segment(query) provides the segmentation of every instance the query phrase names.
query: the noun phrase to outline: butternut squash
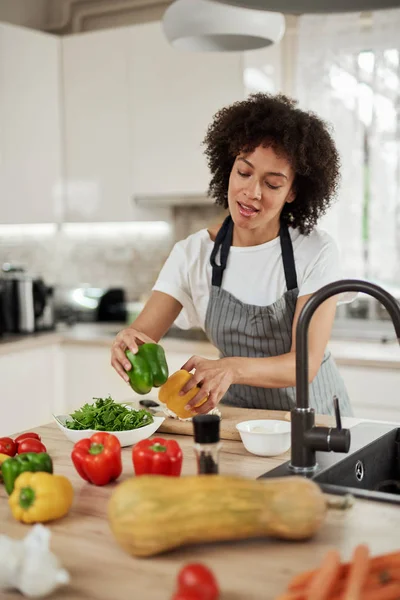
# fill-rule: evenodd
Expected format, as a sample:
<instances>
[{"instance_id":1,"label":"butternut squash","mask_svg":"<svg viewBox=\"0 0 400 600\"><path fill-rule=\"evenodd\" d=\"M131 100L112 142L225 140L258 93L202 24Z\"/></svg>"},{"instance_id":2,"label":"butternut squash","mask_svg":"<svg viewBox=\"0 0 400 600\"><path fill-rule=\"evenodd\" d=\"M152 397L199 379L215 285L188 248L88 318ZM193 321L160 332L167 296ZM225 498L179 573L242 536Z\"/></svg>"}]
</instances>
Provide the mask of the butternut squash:
<instances>
[{"instance_id":1,"label":"butternut squash","mask_svg":"<svg viewBox=\"0 0 400 600\"><path fill-rule=\"evenodd\" d=\"M324 520L326 509L324 496L317 484L299 476L260 480L250 480L246 478L215 475L186 476L177 478L150 475L126 480L117 486L109 502L108 516L111 529L117 541L123 549L134 556L149 557L183 546L200 543L253 538L268 536L290 540L300 540L310 538L317 532Z\"/></svg>"},{"instance_id":2,"label":"butternut squash","mask_svg":"<svg viewBox=\"0 0 400 600\"><path fill-rule=\"evenodd\" d=\"M160 402L166 405L168 409L181 419L185 419L193 417L195 414L194 412L185 410L186 404L197 394L201 387L196 386L193 388L183 396L179 396L179 393L182 388L193 376L192 374L185 370L179 370L171 375L163 385L159 388L158 398ZM205 402L207 398L206 397L195 405L199 406Z\"/></svg>"}]
</instances>

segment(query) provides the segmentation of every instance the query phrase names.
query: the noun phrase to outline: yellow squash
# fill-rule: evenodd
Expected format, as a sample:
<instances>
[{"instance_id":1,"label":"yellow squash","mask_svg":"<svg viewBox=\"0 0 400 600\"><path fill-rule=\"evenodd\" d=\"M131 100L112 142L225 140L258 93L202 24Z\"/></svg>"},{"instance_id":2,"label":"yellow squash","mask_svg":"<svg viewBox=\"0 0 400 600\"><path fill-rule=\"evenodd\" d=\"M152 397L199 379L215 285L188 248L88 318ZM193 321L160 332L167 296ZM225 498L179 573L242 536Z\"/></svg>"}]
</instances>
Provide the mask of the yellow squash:
<instances>
[{"instance_id":1,"label":"yellow squash","mask_svg":"<svg viewBox=\"0 0 400 600\"><path fill-rule=\"evenodd\" d=\"M196 413L185 410L186 404L199 392L200 388L197 385L184 395L179 397L179 393L184 385L194 376L186 370L179 370L171 375L165 383L159 388L158 399L179 418L184 419L193 417ZM195 406L199 406L207 400L206 396Z\"/></svg>"},{"instance_id":2,"label":"yellow squash","mask_svg":"<svg viewBox=\"0 0 400 600\"><path fill-rule=\"evenodd\" d=\"M308 539L317 532L324 520L326 509L324 496L317 484L301 477L293 477L259 480L250 480L246 478L215 475L188 476L176 478L151 475L128 479L121 483L114 492L109 503L108 514L111 529L118 543L130 554L143 557L151 556L186 545L227 540L236 540L269 536L291 540Z\"/></svg>"},{"instance_id":3,"label":"yellow squash","mask_svg":"<svg viewBox=\"0 0 400 600\"><path fill-rule=\"evenodd\" d=\"M14 489L8 500L13 516L19 521L26 523L41 523L60 518L68 513L72 504L74 492L71 482L65 477L61 475L56 475L45 472L24 472L16 478Z\"/></svg>"}]
</instances>

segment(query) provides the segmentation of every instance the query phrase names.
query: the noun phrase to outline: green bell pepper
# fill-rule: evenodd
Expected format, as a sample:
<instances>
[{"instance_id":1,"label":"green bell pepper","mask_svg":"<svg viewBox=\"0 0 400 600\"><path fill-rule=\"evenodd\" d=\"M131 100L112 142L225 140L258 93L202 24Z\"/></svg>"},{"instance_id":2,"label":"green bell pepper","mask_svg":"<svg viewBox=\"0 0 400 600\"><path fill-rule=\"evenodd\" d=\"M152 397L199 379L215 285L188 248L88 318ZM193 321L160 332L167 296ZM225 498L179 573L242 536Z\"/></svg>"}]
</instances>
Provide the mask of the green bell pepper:
<instances>
[{"instance_id":1,"label":"green bell pepper","mask_svg":"<svg viewBox=\"0 0 400 600\"><path fill-rule=\"evenodd\" d=\"M51 457L46 452L38 453L30 452L28 453L22 453L12 458L8 459L2 463L1 470L7 494L10 495L14 489L14 483L19 475L24 472L47 472L51 474L53 473L53 466Z\"/></svg>"},{"instance_id":2,"label":"green bell pepper","mask_svg":"<svg viewBox=\"0 0 400 600\"><path fill-rule=\"evenodd\" d=\"M145 343L140 345L137 353L135 354L128 350L125 353L132 366L128 373L130 385L135 392L139 394L147 394L154 387L159 387L165 383L168 378L168 367L163 348L159 344L153 343Z\"/></svg>"}]
</instances>

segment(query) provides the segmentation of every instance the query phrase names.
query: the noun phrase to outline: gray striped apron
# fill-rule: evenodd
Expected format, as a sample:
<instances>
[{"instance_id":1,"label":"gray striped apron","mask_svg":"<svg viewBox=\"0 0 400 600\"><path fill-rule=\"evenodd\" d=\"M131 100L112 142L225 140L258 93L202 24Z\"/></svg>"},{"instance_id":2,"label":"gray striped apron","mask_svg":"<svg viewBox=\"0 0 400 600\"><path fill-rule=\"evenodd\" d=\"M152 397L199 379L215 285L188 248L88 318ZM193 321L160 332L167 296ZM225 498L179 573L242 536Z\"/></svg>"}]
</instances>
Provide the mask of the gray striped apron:
<instances>
[{"instance_id":1,"label":"gray striped apron","mask_svg":"<svg viewBox=\"0 0 400 600\"><path fill-rule=\"evenodd\" d=\"M291 238L286 224L281 222L280 233L280 240L287 292L273 304L263 307L244 303L222 288L222 280L232 242L233 232L233 221L228 215L217 235L210 259L212 267L212 285L205 320L205 333L220 352L220 357L271 357L290 352L292 340L292 326L298 294L297 279ZM310 405L319 414L334 414L333 405L333 395L339 399L342 416L352 416L351 406L345 386L330 351L326 351L318 372L310 386L309 393ZM222 403L239 407L289 411L295 404L295 387L279 388L265 388L253 386L232 384L223 398ZM219 253L219 264L216 262Z\"/></svg>"}]
</instances>

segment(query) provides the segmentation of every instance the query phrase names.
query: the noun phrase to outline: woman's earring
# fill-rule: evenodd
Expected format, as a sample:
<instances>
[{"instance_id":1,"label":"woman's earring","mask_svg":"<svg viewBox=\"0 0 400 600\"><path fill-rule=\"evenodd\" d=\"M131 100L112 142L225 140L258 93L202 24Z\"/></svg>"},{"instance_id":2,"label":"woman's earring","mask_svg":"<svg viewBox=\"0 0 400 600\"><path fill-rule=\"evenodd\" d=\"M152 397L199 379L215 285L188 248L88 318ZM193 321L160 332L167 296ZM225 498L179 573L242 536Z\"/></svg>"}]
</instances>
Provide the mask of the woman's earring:
<instances>
[{"instance_id":1,"label":"woman's earring","mask_svg":"<svg viewBox=\"0 0 400 600\"><path fill-rule=\"evenodd\" d=\"M294 221L294 217L292 213L290 213L292 212L288 213L288 218L291 223Z\"/></svg>"}]
</instances>

